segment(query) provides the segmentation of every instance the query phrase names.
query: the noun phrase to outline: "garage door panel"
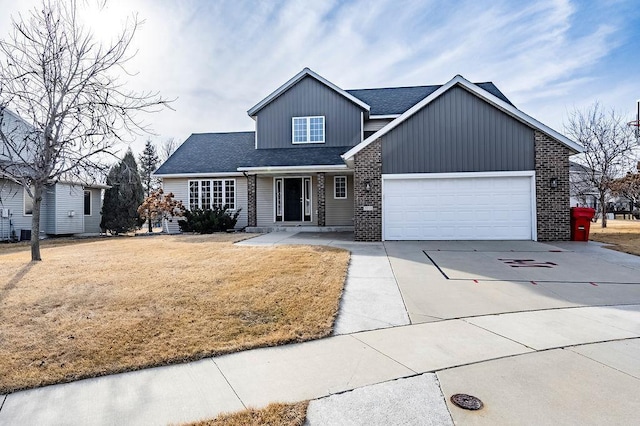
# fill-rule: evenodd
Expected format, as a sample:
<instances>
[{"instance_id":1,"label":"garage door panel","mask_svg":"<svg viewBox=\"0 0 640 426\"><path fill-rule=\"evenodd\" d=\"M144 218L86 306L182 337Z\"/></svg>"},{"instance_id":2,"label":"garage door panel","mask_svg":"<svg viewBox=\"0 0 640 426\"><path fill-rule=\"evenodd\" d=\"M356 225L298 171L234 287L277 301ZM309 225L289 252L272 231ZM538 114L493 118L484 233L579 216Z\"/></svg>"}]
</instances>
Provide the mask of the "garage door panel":
<instances>
[{"instance_id":1,"label":"garage door panel","mask_svg":"<svg viewBox=\"0 0 640 426\"><path fill-rule=\"evenodd\" d=\"M388 240L407 240L531 239L532 235L532 213L531 176L503 176L495 177L430 178L406 179L385 179L384 188L384 237Z\"/></svg>"}]
</instances>

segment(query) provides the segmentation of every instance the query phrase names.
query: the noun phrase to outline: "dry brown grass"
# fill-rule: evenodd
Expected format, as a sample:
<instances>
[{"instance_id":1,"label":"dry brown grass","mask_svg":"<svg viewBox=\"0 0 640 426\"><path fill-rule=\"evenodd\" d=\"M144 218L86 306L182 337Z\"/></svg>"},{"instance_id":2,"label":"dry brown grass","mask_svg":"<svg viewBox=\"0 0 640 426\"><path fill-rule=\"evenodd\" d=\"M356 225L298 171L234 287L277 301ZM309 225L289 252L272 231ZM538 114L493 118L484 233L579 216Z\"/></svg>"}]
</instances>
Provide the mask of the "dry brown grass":
<instances>
[{"instance_id":1,"label":"dry brown grass","mask_svg":"<svg viewBox=\"0 0 640 426\"><path fill-rule=\"evenodd\" d=\"M42 247L43 262L29 263L29 249L0 255L2 274L0 281L0 394L25 388L194 359L251 348L309 340L329 335L338 309L349 257L348 252L332 248L303 246L257 247L236 246L219 240L234 240L234 234L208 236L176 236L113 238L62 246Z\"/></svg>"},{"instance_id":2,"label":"dry brown grass","mask_svg":"<svg viewBox=\"0 0 640 426\"><path fill-rule=\"evenodd\" d=\"M273 403L262 409L255 409L251 408L235 413L223 414L212 420L206 420L192 423L183 426L259 426L263 425L270 426L302 426L306 418L306 413L308 405L308 401L291 404Z\"/></svg>"},{"instance_id":3,"label":"dry brown grass","mask_svg":"<svg viewBox=\"0 0 640 426\"><path fill-rule=\"evenodd\" d=\"M636 220L608 220L606 228L601 228L600 223L592 223L590 229L590 240L596 241L608 244L608 248L623 252L640 256L640 221Z\"/></svg>"}]
</instances>

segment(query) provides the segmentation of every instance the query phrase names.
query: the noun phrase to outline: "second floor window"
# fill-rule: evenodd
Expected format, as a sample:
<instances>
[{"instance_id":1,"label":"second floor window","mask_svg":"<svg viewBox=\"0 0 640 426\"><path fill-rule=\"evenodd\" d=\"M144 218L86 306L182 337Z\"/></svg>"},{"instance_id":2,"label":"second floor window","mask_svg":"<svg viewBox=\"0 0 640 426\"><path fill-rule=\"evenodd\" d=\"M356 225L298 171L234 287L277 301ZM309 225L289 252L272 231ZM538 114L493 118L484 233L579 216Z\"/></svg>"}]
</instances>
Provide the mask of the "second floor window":
<instances>
[{"instance_id":1,"label":"second floor window","mask_svg":"<svg viewBox=\"0 0 640 426\"><path fill-rule=\"evenodd\" d=\"M311 116L309 117L292 117L292 143L296 144L309 143L325 143L325 116Z\"/></svg>"}]
</instances>

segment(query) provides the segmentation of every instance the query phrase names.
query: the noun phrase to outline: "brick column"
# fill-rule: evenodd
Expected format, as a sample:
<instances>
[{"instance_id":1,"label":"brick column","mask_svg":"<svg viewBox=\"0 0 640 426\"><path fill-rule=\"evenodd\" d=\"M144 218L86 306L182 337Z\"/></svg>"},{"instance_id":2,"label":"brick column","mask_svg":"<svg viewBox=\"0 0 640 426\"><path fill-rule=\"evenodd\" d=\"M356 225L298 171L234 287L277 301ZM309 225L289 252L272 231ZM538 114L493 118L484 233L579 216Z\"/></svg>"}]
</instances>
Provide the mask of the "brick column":
<instances>
[{"instance_id":1,"label":"brick column","mask_svg":"<svg viewBox=\"0 0 640 426\"><path fill-rule=\"evenodd\" d=\"M247 207L248 221L248 227L257 227L257 210L256 201L257 179L257 175L247 175L247 187L248 203Z\"/></svg>"},{"instance_id":2,"label":"brick column","mask_svg":"<svg viewBox=\"0 0 640 426\"><path fill-rule=\"evenodd\" d=\"M538 241L565 241L570 239L570 195L569 172L569 156L574 153L566 146L556 141L539 131L535 131L535 161L537 232ZM557 188L550 188L550 178L557 178Z\"/></svg>"},{"instance_id":3,"label":"brick column","mask_svg":"<svg viewBox=\"0 0 640 426\"><path fill-rule=\"evenodd\" d=\"M359 152L355 157L354 190L354 215L355 219L354 228L356 241L382 241L382 216L381 212L382 202L382 197L381 170L382 166L381 153L381 140L378 139ZM367 183L370 188L367 190Z\"/></svg>"},{"instance_id":4,"label":"brick column","mask_svg":"<svg viewBox=\"0 0 640 426\"><path fill-rule=\"evenodd\" d=\"M326 220L326 213L325 209L326 207L325 186L325 182L326 178L325 173L321 172L317 174L317 226L325 226Z\"/></svg>"}]
</instances>

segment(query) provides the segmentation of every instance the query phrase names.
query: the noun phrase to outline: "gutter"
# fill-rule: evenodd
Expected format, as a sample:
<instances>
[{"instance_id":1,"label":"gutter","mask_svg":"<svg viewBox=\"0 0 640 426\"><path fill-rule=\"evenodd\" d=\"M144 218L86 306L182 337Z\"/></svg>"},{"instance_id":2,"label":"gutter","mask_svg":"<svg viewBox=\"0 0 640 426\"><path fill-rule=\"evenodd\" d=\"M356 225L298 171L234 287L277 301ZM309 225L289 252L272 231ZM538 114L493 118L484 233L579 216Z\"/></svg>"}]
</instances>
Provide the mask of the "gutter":
<instances>
[{"instance_id":1,"label":"gutter","mask_svg":"<svg viewBox=\"0 0 640 426\"><path fill-rule=\"evenodd\" d=\"M260 173L282 173L311 172L322 172L345 171L350 169L345 163L341 165L322 165L300 166L275 166L253 167L239 167L237 170L243 173L247 172Z\"/></svg>"}]
</instances>

